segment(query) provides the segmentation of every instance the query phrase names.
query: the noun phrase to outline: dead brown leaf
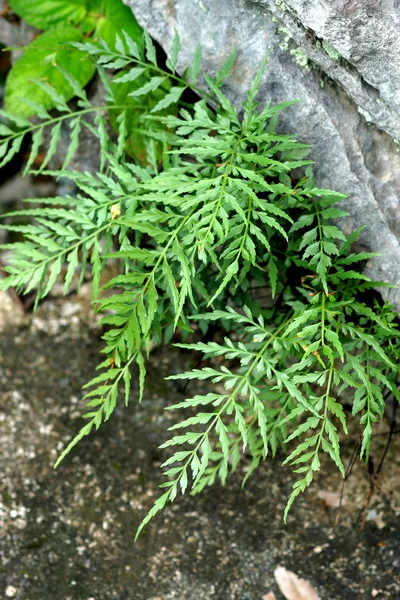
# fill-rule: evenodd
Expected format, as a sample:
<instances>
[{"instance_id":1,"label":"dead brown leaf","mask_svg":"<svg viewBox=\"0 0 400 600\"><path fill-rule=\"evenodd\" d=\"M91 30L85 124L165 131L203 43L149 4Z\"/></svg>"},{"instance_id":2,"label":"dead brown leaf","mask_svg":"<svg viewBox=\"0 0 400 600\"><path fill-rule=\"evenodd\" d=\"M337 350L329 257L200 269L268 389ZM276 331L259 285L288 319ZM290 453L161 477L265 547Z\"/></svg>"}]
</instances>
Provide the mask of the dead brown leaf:
<instances>
[{"instance_id":1,"label":"dead brown leaf","mask_svg":"<svg viewBox=\"0 0 400 600\"><path fill-rule=\"evenodd\" d=\"M340 503L340 497L342 495L338 492L334 492L326 490L319 490L318 495L319 498L323 500L323 501L326 506L335 508L339 507ZM346 500L344 497L342 500L342 505L346 505Z\"/></svg>"},{"instance_id":2,"label":"dead brown leaf","mask_svg":"<svg viewBox=\"0 0 400 600\"><path fill-rule=\"evenodd\" d=\"M321 600L317 592L310 582L304 579L299 578L296 574L280 566L275 569L274 574L275 578L280 590L287 600Z\"/></svg>"},{"instance_id":3,"label":"dead brown leaf","mask_svg":"<svg viewBox=\"0 0 400 600\"><path fill-rule=\"evenodd\" d=\"M262 600L276 600L276 596L275 596L274 592L269 592L269 593L264 595L262 598Z\"/></svg>"}]
</instances>

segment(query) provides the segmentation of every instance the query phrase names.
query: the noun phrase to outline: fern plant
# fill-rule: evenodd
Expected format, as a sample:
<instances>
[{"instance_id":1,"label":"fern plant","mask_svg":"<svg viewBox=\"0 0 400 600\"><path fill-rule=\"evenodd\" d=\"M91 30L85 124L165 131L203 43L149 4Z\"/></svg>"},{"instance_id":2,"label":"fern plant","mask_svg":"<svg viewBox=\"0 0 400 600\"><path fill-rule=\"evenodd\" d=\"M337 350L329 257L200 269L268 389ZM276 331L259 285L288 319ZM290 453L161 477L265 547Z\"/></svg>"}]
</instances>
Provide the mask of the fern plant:
<instances>
[{"instance_id":1,"label":"fern plant","mask_svg":"<svg viewBox=\"0 0 400 600\"><path fill-rule=\"evenodd\" d=\"M166 450L164 491L138 529L180 493L196 493L218 480L224 483L243 457L252 459L245 481L266 457L282 448L289 451L286 461L297 475L284 517L295 499L311 482L325 452L344 475L339 437L347 432L348 418L339 398L345 390L352 402L352 417L359 419L362 435L361 456L368 460L373 424L383 416L386 392L398 398L398 323L393 308L374 299L373 289L385 283L370 281L362 272L363 263L377 255L351 251L360 229L347 238L331 220L347 215L337 205L345 195L318 188L313 180L308 146L276 131L279 113L296 101L260 107L256 98L268 58L264 60L240 109L232 104L220 88L234 63L234 53L214 78L201 74L207 93L199 87L201 55L197 49L191 66L182 75L176 72L180 43L177 33L166 66L158 64L156 49L146 31L139 45L124 31L112 46L104 42L76 42L73 47L92 56L106 93L106 105L93 105L78 80L56 65L78 99L74 108L50 84L37 83L53 100L58 112L50 115L43 105L30 105L35 112L35 122L3 110L2 165L12 158L26 136L33 136L26 170L30 169L41 145L43 128L51 128L51 140L40 172L49 165L60 139L62 123L68 123L71 138L62 170L45 172L75 181L77 196L41 199L39 206L4 215L8 221L1 227L22 234L25 240L7 244L9 260L0 289L18 288L26 293L36 288L36 304L47 296L56 280L63 277L66 293L74 280L79 286L88 270L92 276L93 300L105 326L103 356L95 377L85 385L86 424L59 457L56 467L79 441L111 417L122 391L128 405L133 365L137 366L140 402L145 388L146 361L154 344L180 339L179 347L202 355L205 365L172 378L187 380L209 380L210 390L169 407L183 412L182 420L171 427L174 436L160 446ZM101 169L95 174L66 170L78 147L81 129L85 129L101 142ZM117 260L121 271L99 290L101 274L107 262ZM210 324L217 324L227 332L223 343L205 338ZM270 290L274 301L268 308L253 295L254 287ZM145 154L139 157L130 151L139 135ZM118 131L115 136L109 133L108 117ZM140 120L130 118L131 112L140 110ZM19 223L9 224L9 217L18 217ZM200 95L194 102L188 91ZM123 84L122 101L116 98ZM86 116L95 113L94 125Z\"/></svg>"}]
</instances>

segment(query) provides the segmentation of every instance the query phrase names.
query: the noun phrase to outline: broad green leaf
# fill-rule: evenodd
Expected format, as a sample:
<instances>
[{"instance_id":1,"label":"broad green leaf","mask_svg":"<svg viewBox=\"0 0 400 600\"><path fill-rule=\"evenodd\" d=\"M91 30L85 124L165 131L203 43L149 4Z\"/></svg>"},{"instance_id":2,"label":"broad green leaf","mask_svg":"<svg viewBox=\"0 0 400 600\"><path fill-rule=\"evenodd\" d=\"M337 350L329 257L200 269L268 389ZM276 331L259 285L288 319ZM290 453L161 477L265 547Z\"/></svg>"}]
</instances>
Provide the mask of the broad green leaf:
<instances>
[{"instance_id":1,"label":"broad green leaf","mask_svg":"<svg viewBox=\"0 0 400 600\"><path fill-rule=\"evenodd\" d=\"M137 45L140 50L143 49L143 30L137 21L131 9L120 0L92 0L92 7L91 14L95 13L96 21L95 37L104 40L112 49L116 41L116 36L123 37L123 44L127 51L130 46L126 39L127 35Z\"/></svg>"},{"instance_id":2,"label":"broad green leaf","mask_svg":"<svg viewBox=\"0 0 400 600\"><path fill-rule=\"evenodd\" d=\"M101 38L113 49L117 34L121 34L122 30L142 49L143 45L142 37L143 31L137 22L132 10L120 0L11 0L10 4L16 14L32 26L45 30L59 26L74 25L80 25L83 32L95 32L95 38ZM123 43L127 50L129 45L125 39Z\"/></svg>"},{"instance_id":3,"label":"broad green leaf","mask_svg":"<svg viewBox=\"0 0 400 600\"><path fill-rule=\"evenodd\" d=\"M25 98L36 103L47 110L56 107L56 101L38 85L31 80L35 79L40 80L45 84L53 87L55 91L68 101L74 94L73 89L57 66L70 73L81 86L85 86L94 74L95 68L90 58L77 49L70 46L68 42L76 42L82 40L82 34L76 29L72 27L58 27L41 35L28 45L24 53L16 62L7 77L5 93L5 106L8 111L24 117L30 117L36 113L35 109L23 102L20 98Z\"/></svg>"},{"instance_id":4,"label":"broad green leaf","mask_svg":"<svg viewBox=\"0 0 400 600\"><path fill-rule=\"evenodd\" d=\"M14 12L25 21L34 27L41 29L47 29L62 24L77 24L84 20L87 14L86 0L9 0L9 3Z\"/></svg>"}]
</instances>

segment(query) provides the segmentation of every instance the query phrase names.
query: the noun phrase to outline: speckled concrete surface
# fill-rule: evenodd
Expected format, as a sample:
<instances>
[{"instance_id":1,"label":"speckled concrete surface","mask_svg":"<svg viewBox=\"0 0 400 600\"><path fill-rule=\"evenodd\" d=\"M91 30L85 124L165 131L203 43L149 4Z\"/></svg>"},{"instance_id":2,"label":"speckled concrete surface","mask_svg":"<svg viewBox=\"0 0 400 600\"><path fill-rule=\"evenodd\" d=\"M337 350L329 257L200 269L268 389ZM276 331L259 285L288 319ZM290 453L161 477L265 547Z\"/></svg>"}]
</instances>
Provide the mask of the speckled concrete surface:
<instances>
[{"instance_id":1,"label":"speckled concrete surface","mask_svg":"<svg viewBox=\"0 0 400 600\"><path fill-rule=\"evenodd\" d=\"M382 473L381 491L372 501L363 532L355 523L368 491L368 477L363 466L357 466L347 485L340 527L333 528L336 512L319 495L339 491L340 478L328 463L316 483L296 504L286 527L282 524L282 512L290 485L290 473L280 467L279 460L265 463L242 491L239 475L224 488L216 487L195 498L183 498L151 522L136 545L133 541L135 529L156 497L162 459L157 447L165 438L172 414L163 412L164 407L182 396L175 383L162 380L164 375L181 369L190 358L172 351L155 350L150 361L146 398L139 408L133 391L130 408L118 408L111 421L82 443L56 472L51 467L61 447L80 426L80 387L92 374L98 359L99 333L89 311L81 299L47 301L35 316L22 319L16 308L9 311L0 338L0 599L29 600L259 600L272 589L278 600L283 600L272 575L278 564L311 581L323 600L382 598L400 599L400 481L399 436L395 437ZM349 459L356 437L344 442L345 460ZM378 437L374 452L379 456L386 438Z\"/></svg>"}]
</instances>

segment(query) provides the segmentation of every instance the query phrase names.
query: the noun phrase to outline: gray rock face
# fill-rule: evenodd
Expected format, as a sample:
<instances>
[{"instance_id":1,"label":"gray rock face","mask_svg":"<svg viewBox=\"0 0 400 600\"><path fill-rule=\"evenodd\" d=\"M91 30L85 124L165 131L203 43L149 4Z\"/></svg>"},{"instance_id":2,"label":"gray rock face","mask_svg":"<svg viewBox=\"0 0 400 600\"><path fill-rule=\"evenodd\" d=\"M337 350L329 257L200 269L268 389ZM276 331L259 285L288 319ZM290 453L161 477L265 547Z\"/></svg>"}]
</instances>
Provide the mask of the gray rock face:
<instances>
[{"instance_id":1,"label":"gray rock face","mask_svg":"<svg viewBox=\"0 0 400 600\"><path fill-rule=\"evenodd\" d=\"M237 61L226 92L239 104L259 64L268 49L272 49L268 68L260 93L261 101L271 98L274 103L300 97L305 101L282 113L280 130L296 132L301 140L312 144L318 185L350 194L345 206L351 216L341 224L344 230L349 231L362 225L367 226L360 240L362 247L384 254L367 265L367 274L375 280L384 280L396 284L400 282L400 220L398 213L400 198L400 148L394 141L400 137L400 42L397 34L400 18L400 4L390 0L286 0L252 0L126 0L140 22L165 49L169 51L175 26L181 38L182 48L179 67L183 69L189 64L197 43L202 47L204 71L212 74L220 67L235 45L238 51ZM400 291L396 289L384 290L384 296L400 307Z\"/></svg>"},{"instance_id":2,"label":"gray rock face","mask_svg":"<svg viewBox=\"0 0 400 600\"><path fill-rule=\"evenodd\" d=\"M339 83L365 114L370 121L396 138L400 138L400 71L399 67L400 45L398 30L400 23L400 7L391 0L324 0L320 1L290 0L286 3L267 0L256 0L256 3L264 7L283 21L294 39L306 49L307 55L333 79Z\"/></svg>"}]
</instances>

